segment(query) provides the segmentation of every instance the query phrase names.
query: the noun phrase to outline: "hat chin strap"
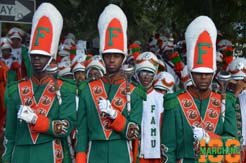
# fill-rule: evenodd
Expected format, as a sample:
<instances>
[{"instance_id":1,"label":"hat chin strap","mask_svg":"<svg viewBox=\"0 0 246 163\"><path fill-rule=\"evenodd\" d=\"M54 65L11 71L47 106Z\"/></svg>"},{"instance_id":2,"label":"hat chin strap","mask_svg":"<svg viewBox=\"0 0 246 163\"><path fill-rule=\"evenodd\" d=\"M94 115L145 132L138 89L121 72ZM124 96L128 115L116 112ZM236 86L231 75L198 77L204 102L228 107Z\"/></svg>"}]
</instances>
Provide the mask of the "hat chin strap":
<instances>
[{"instance_id":1,"label":"hat chin strap","mask_svg":"<svg viewBox=\"0 0 246 163\"><path fill-rule=\"evenodd\" d=\"M54 57L50 57L49 61L47 63L42 70L42 72L46 70L46 69L50 64L53 58Z\"/></svg>"},{"instance_id":2,"label":"hat chin strap","mask_svg":"<svg viewBox=\"0 0 246 163\"><path fill-rule=\"evenodd\" d=\"M192 84L196 87L197 87L193 79L193 77L191 72L190 70L189 75L192 81Z\"/></svg>"}]
</instances>

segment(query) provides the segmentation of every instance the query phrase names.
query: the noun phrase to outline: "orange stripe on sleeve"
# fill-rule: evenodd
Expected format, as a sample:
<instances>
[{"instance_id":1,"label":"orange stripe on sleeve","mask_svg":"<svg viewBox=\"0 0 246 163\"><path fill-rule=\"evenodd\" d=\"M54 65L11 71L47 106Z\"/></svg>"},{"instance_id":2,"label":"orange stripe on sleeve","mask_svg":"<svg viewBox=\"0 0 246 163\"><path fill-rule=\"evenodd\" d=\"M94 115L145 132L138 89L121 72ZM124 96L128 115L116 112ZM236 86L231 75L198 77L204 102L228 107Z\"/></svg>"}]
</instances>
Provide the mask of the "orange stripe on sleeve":
<instances>
[{"instance_id":1,"label":"orange stripe on sleeve","mask_svg":"<svg viewBox=\"0 0 246 163\"><path fill-rule=\"evenodd\" d=\"M32 130L38 132L43 133L48 131L50 121L49 120L47 117L40 115L39 114L36 122L36 124L31 127Z\"/></svg>"},{"instance_id":2,"label":"orange stripe on sleeve","mask_svg":"<svg viewBox=\"0 0 246 163\"><path fill-rule=\"evenodd\" d=\"M113 122L111 123L110 127L116 131L119 132L123 131L126 125L126 118L119 112L118 111L117 116Z\"/></svg>"},{"instance_id":3,"label":"orange stripe on sleeve","mask_svg":"<svg viewBox=\"0 0 246 163\"><path fill-rule=\"evenodd\" d=\"M220 139L221 137L221 136L216 134L212 132L208 132L208 134L210 137L210 139Z\"/></svg>"},{"instance_id":4,"label":"orange stripe on sleeve","mask_svg":"<svg viewBox=\"0 0 246 163\"><path fill-rule=\"evenodd\" d=\"M82 152L78 152L76 155L76 163L86 163L87 162L87 158L85 157L87 157L86 154L87 153Z\"/></svg>"}]
</instances>

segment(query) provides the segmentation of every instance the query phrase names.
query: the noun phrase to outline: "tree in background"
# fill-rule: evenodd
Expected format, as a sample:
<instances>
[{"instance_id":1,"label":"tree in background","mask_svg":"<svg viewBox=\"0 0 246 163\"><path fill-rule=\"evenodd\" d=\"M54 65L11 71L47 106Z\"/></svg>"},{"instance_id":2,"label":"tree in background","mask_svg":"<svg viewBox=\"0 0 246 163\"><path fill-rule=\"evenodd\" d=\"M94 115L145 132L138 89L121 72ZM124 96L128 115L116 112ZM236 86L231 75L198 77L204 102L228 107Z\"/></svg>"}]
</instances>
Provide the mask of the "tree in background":
<instances>
[{"instance_id":1,"label":"tree in background","mask_svg":"<svg viewBox=\"0 0 246 163\"><path fill-rule=\"evenodd\" d=\"M164 34L168 33L172 33L176 41L182 34L185 30L189 22L199 15L206 15L212 18L215 23L217 28L229 38L238 41L237 35L232 25L236 22L245 23L246 14L245 10L246 6L246 0L189 0L190 1L182 0L109 0L36 0L38 7L41 2L49 2L55 5L62 14L64 18L64 27L63 32L72 32L79 38L88 40L97 37L97 22L99 15L107 4L112 3L119 5L126 14L128 21L128 31L129 39L145 41L156 32ZM239 40L245 39L244 37Z\"/></svg>"}]
</instances>

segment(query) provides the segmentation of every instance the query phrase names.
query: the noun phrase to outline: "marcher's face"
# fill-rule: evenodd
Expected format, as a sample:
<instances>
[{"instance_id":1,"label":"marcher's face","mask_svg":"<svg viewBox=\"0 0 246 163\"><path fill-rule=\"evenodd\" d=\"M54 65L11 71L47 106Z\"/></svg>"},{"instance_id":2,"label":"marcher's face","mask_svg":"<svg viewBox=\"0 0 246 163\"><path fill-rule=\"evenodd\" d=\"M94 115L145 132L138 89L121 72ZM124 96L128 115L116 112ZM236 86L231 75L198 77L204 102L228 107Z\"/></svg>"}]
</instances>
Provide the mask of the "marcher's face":
<instances>
[{"instance_id":1,"label":"marcher's face","mask_svg":"<svg viewBox=\"0 0 246 163\"><path fill-rule=\"evenodd\" d=\"M212 81L213 75L213 73L198 73L192 72L192 74L193 80L195 84L198 89L203 91L208 90L210 85Z\"/></svg>"},{"instance_id":2,"label":"marcher's face","mask_svg":"<svg viewBox=\"0 0 246 163\"><path fill-rule=\"evenodd\" d=\"M12 43L13 44L11 44L13 48L20 48L21 44L21 40L18 38L13 38L11 39Z\"/></svg>"},{"instance_id":3,"label":"marcher's face","mask_svg":"<svg viewBox=\"0 0 246 163\"><path fill-rule=\"evenodd\" d=\"M107 53L109 54L103 54L103 58L106 68L107 73L110 74L118 72L120 70L121 66L122 63L124 58L123 54L111 53Z\"/></svg>"},{"instance_id":4,"label":"marcher's face","mask_svg":"<svg viewBox=\"0 0 246 163\"><path fill-rule=\"evenodd\" d=\"M80 82L84 80L85 80L85 72L81 71L78 71L74 73L74 76L75 80Z\"/></svg>"},{"instance_id":5,"label":"marcher's face","mask_svg":"<svg viewBox=\"0 0 246 163\"><path fill-rule=\"evenodd\" d=\"M102 77L98 69L94 68L91 68L88 74L88 79L94 79L92 80L99 79Z\"/></svg>"},{"instance_id":6,"label":"marcher's face","mask_svg":"<svg viewBox=\"0 0 246 163\"><path fill-rule=\"evenodd\" d=\"M31 54L31 63L34 71L37 72L42 72L43 68L45 67L50 58L51 57L47 56L36 54Z\"/></svg>"},{"instance_id":7,"label":"marcher's face","mask_svg":"<svg viewBox=\"0 0 246 163\"><path fill-rule=\"evenodd\" d=\"M11 54L11 49L3 49L2 52L2 57L5 59L9 58L9 57Z\"/></svg>"},{"instance_id":8,"label":"marcher's face","mask_svg":"<svg viewBox=\"0 0 246 163\"><path fill-rule=\"evenodd\" d=\"M138 77L142 85L146 88L148 88L152 82L154 78L154 73L153 72L142 70L144 71L140 71L138 74Z\"/></svg>"}]
</instances>

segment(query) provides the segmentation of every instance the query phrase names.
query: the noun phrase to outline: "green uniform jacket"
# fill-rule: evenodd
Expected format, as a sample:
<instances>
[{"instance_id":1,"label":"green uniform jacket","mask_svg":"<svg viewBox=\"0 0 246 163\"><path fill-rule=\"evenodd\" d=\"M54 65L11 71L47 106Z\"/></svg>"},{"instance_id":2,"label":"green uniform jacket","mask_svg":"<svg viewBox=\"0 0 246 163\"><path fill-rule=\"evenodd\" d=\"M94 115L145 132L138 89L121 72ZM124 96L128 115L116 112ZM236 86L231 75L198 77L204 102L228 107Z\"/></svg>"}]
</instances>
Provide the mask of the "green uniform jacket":
<instances>
[{"instance_id":1,"label":"green uniform jacket","mask_svg":"<svg viewBox=\"0 0 246 163\"><path fill-rule=\"evenodd\" d=\"M185 163L186 162L192 163L195 162L194 157L193 143L194 141L192 128L191 128L184 115L178 100L177 95L185 91L180 91L173 94L167 94L164 98L164 112L162 122L163 122L162 126L161 141L165 146L167 150L165 152L168 158L168 163L175 163L175 161L183 158ZM226 106L225 119L223 123L222 120L221 115L216 128L215 134L222 136L228 137L237 137L236 115L234 109L235 101L235 97L230 94L226 94ZM207 108L209 98L201 100L199 99L193 98L203 119Z\"/></svg>"},{"instance_id":2,"label":"green uniform jacket","mask_svg":"<svg viewBox=\"0 0 246 163\"><path fill-rule=\"evenodd\" d=\"M59 138L62 139L67 137L70 133L73 127L76 120L75 105L75 101L74 86L64 81L60 89L62 104L59 106L57 96L55 98L47 116L49 122L48 131L40 133L38 138L35 145L51 142L55 139ZM11 162L12 158L12 153L15 149L15 146L25 146L34 145L30 135L27 123L23 120L21 121L17 119L17 114L21 104L21 101L18 90L18 81L8 86L5 96L7 96L7 113L6 128L4 145L5 147L5 151L3 155L3 162ZM70 123L66 129L66 132L64 132L57 134L54 130L53 122L56 120L66 120ZM39 85L39 86L32 82L34 95L35 100L38 102L47 84ZM31 160L31 162L36 162L39 160ZM51 151L47 149L46 151Z\"/></svg>"},{"instance_id":3,"label":"green uniform jacket","mask_svg":"<svg viewBox=\"0 0 246 163\"><path fill-rule=\"evenodd\" d=\"M135 86L135 88L131 94L131 111L129 115L127 111L126 106L121 113L124 117L126 119L126 123L124 127L121 131L116 131L112 128L112 133L108 139L105 136L103 128L100 121L100 116L98 112L94 103L92 95L89 88L88 84L85 84L84 87L80 86L80 90L81 90L79 98L78 121L77 123L78 127L77 144L76 148L76 152L81 153L86 153L88 149L88 145L89 141L101 141L108 142L107 140L118 140L122 141L122 140L126 142L128 140L127 135L127 127L130 122L134 122L140 126L141 124L142 113L143 101L146 95L145 91ZM115 95L121 83L119 84L111 84L103 82L103 84L109 100L111 101ZM120 150L121 146L116 146L113 150ZM121 155L127 155L128 157L129 153L125 153Z\"/></svg>"}]
</instances>

